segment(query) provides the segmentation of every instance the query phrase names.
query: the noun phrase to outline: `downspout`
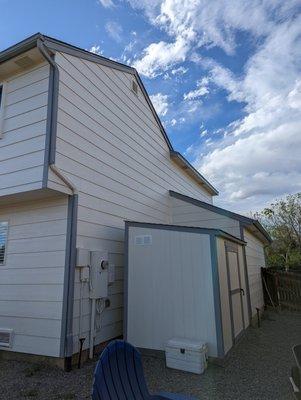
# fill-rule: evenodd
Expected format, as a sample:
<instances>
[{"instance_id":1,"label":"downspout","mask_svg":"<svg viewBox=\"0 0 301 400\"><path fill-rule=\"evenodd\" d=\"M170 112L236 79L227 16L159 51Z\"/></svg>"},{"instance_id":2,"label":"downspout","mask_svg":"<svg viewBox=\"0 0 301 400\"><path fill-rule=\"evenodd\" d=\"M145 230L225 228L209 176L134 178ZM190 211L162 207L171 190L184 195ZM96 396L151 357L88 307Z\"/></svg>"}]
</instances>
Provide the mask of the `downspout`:
<instances>
[{"instance_id":1,"label":"downspout","mask_svg":"<svg viewBox=\"0 0 301 400\"><path fill-rule=\"evenodd\" d=\"M70 371L72 367L73 343L73 314L74 292L74 287L76 260L76 239L77 219L78 191L76 187L60 170L55 164L56 144L57 119L58 103L59 77L59 70L57 65L46 49L42 35L37 41L37 47L50 66L50 80L48 102L46 143L44 167L43 178L43 188L48 188L48 173L49 169L60 179L65 183L72 193L69 197L68 202L68 211L65 266L64 284L61 338L60 356L65 358L65 370Z\"/></svg>"}]
</instances>

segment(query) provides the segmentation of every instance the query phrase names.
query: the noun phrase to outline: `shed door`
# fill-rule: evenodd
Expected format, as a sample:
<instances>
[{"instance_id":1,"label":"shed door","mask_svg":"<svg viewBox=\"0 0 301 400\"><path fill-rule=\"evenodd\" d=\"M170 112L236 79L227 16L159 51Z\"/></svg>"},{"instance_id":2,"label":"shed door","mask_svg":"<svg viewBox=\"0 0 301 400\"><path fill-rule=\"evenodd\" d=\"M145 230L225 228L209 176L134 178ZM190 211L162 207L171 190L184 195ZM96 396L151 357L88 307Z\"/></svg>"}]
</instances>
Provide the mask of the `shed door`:
<instances>
[{"instance_id":1,"label":"shed door","mask_svg":"<svg viewBox=\"0 0 301 400\"><path fill-rule=\"evenodd\" d=\"M243 331L244 329L244 325L243 302L242 297L245 293L241 287L241 282L239 265L238 256L238 250L232 243L230 246L226 244L227 263L228 273L229 292L230 308L231 315L232 331L233 340L234 342Z\"/></svg>"}]
</instances>

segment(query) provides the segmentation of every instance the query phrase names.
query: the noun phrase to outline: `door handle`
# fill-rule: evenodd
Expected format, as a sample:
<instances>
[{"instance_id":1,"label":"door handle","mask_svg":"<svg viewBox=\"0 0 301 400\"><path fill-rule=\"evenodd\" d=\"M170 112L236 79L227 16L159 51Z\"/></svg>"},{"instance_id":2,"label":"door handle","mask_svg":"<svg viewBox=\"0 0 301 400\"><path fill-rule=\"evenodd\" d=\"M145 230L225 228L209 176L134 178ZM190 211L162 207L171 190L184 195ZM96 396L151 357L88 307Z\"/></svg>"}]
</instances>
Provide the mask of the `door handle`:
<instances>
[{"instance_id":1,"label":"door handle","mask_svg":"<svg viewBox=\"0 0 301 400\"><path fill-rule=\"evenodd\" d=\"M240 288L240 291L244 297L245 294L244 289L242 288Z\"/></svg>"}]
</instances>

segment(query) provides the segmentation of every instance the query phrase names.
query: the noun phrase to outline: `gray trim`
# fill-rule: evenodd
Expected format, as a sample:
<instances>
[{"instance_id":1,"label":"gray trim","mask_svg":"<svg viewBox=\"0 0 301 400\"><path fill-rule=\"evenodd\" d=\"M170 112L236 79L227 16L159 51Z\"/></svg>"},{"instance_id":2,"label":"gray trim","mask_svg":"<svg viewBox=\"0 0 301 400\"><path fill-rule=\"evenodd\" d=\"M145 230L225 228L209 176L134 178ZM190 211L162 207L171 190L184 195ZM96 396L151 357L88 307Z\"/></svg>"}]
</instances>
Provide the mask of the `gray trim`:
<instances>
[{"instance_id":1,"label":"gray trim","mask_svg":"<svg viewBox=\"0 0 301 400\"><path fill-rule=\"evenodd\" d=\"M255 221L251 219L235 213L205 202L200 200L195 199L186 195L170 190L169 191L170 196L181 200L192 204L198 207L204 208L210 211L220 214L224 216L244 222L248 224L251 224Z\"/></svg>"},{"instance_id":2,"label":"gray trim","mask_svg":"<svg viewBox=\"0 0 301 400\"><path fill-rule=\"evenodd\" d=\"M124 299L123 320L123 336L124 340L127 340L127 336L128 316L128 276L129 254L128 250L129 246L129 226L130 226L128 222L125 222L125 237L124 241L125 245L124 262Z\"/></svg>"},{"instance_id":3,"label":"gray trim","mask_svg":"<svg viewBox=\"0 0 301 400\"><path fill-rule=\"evenodd\" d=\"M223 329L222 322L221 301L220 296L220 285L219 281L218 262L216 236L210 235L211 262L211 263L212 273L213 289L214 299L215 319L216 329L217 347L218 357L224 357L225 353L224 348Z\"/></svg>"},{"instance_id":4,"label":"gray trim","mask_svg":"<svg viewBox=\"0 0 301 400\"><path fill-rule=\"evenodd\" d=\"M41 33L37 33L29 37L14 45L13 45L6 49L1 52L0 53L0 64L29 50L37 46L36 45L37 39L41 37Z\"/></svg>"},{"instance_id":5,"label":"gray trim","mask_svg":"<svg viewBox=\"0 0 301 400\"><path fill-rule=\"evenodd\" d=\"M78 195L73 195L68 197L68 208L67 225L66 248L65 262L64 285L63 299L61 332L60 355L62 357L70 357L73 353L73 314L74 292L75 269L76 263L76 245L77 221Z\"/></svg>"},{"instance_id":6,"label":"gray trim","mask_svg":"<svg viewBox=\"0 0 301 400\"><path fill-rule=\"evenodd\" d=\"M47 173L44 169L43 180L43 184L47 188L48 172L48 166L55 163L56 147L57 125L58 104L59 80L59 70L54 60L54 55L50 55L44 44L44 38L42 37L37 40L37 47L50 66L50 75L48 100L47 121L46 140L45 153L44 168L47 168Z\"/></svg>"},{"instance_id":7,"label":"gray trim","mask_svg":"<svg viewBox=\"0 0 301 400\"><path fill-rule=\"evenodd\" d=\"M52 103L54 87L54 70L51 64L50 65L49 82L48 89L47 112L46 135L45 145L44 158L43 175L42 188L47 188L48 184L49 162L49 157L51 145L51 141L52 109Z\"/></svg>"},{"instance_id":8,"label":"gray trim","mask_svg":"<svg viewBox=\"0 0 301 400\"><path fill-rule=\"evenodd\" d=\"M150 109L158 125L170 152L170 157L179 159L191 173L193 178L202 183L212 195L218 194L217 190L179 153L175 152L162 123L153 105L142 81L136 69L93 53L78 47L48 36L38 33L16 44L1 52L0 53L0 63L8 60L28 50L37 46L39 41L42 41L43 43L49 50L63 52L71 55L77 57L106 66L106 67L113 68L126 73L129 73L135 77ZM49 63L53 62L47 58L47 54L43 54ZM54 77L54 86L58 80ZM53 110L56 110L56 105L53 105ZM56 89L52 91L56 94ZM54 62L54 68L57 68ZM52 160L51 155L49 160ZM56 72L54 74L56 77Z\"/></svg>"},{"instance_id":9,"label":"gray trim","mask_svg":"<svg viewBox=\"0 0 301 400\"><path fill-rule=\"evenodd\" d=\"M182 168L185 170L188 170L192 173L193 177L197 179L206 189L211 195L218 195L219 193L209 182L209 181L204 178L189 162L183 155L178 152L171 149L170 151L170 155L171 159L177 160L181 162L183 166Z\"/></svg>"},{"instance_id":10,"label":"gray trim","mask_svg":"<svg viewBox=\"0 0 301 400\"><path fill-rule=\"evenodd\" d=\"M107 58L97 54L92 53L89 51L54 38L50 37L46 35L42 35L45 39L45 45L50 49L54 51L63 52L73 56L82 58L88 61L90 61L112 68L128 73L135 75L136 70L132 67Z\"/></svg>"},{"instance_id":11,"label":"gray trim","mask_svg":"<svg viewBox=\"0 0 301 400\"><path fill-rule=\"evenodd\" d=\"M170 151L173 151L173 147L164 128L158 115L153 105L142 81L137 71L135 69L135 76L138 82L140 88L145 97L146 100L150 108L155 119L159 126L161 132L165 140Z\"/></svg>"},{"instance_id":12,"label":"gray trim","mask_svg":"<svg viewBox=\"0 0 301 400\"><path fill-rule=\"evenodd\" d=\"M198 207L204 208L208 210L233 219L240 221L243 225L248 226L252 225L260 231L260 232L270 244L272 241L269 235L258 221L241 215L214 205L193 198L174 191L169 189L169 194L170 196L189 203L194 205Z\"/></svg>"},{"instance_id":13,"label":"gray trim","mask_svg":"<svg viewBox=\"0 0 301 400\"><path fill-rule=\"evenodd\" d=\"M187 226L167 224L154 223L150 223L131 221L125 221L126 226L130 226L143 227L153 229L171 230L176 231L192 232L196 233L213 235L217 236L222 237L228 240L242 245L246 245L247 244L243 241L227 233L222 230L216 229L206 228Z\"/></svg>"},{"instance_id":14,"label":"gray trim","mask_svg":"<svg viewBox=\"0 0 301 400\"><path fill-rule=\"evenodd\" d=\"M244 246L242 250L243 251L244 267L245 274L245 278L247 293L247 300L249 319L249 324L251 324L252 312L251 306L250 287L249 283L248 270L246 253L246 249ZM241 239L244 240L244 229L242 224L240 224Z\"/></svg>"}]
</instances>

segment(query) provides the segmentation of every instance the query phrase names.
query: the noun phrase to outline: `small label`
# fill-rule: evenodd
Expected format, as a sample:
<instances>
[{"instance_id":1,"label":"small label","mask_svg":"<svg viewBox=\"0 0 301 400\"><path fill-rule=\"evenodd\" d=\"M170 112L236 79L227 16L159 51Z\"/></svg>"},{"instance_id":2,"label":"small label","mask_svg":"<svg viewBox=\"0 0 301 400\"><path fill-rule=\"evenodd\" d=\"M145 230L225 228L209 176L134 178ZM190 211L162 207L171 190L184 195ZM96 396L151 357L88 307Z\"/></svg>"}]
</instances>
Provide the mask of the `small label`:
<instances>
[{"instance_id":1,"label":"small label","mask_svg":"<svg viewBox=\"0 0 301 400\"><path fill-rule=\"evenodd\" d=\"M135 245L151 245L152 243L152 236L150 235L138 235L140 236L135 236Z\"/></svg>"}]
</instances>

